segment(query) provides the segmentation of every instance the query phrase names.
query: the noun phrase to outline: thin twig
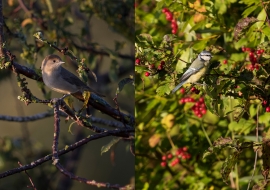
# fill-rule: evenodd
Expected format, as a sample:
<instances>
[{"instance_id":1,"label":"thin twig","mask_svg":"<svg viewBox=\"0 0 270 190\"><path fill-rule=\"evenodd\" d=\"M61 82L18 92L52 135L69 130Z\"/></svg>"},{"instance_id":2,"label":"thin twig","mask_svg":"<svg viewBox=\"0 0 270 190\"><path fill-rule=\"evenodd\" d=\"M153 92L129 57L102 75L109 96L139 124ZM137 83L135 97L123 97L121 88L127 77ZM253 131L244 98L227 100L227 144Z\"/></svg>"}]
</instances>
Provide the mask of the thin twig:
<instances>
[{"instance_id":1,"label":"thin twig","mask_svg":"<svg viewBox=\"0 0 270 190\"><path fill-rule=\"evenodd\" d=\"M259 149L257 148L255 152L255 157L253 169L252 175L248 183L248 185L247 190L249 190L251 182L253 179L255 174L256 166L257 162L258 152ZM259 141L259 112L260 106L259 104L257 108L256 121L256 143L260 142Z\"/></svg>"},{"instance_id":2,"label":"thin twig","mask_svg":"<svg viewBox=\"0 0 270 190\"><path fill-rule=\"evenodd\" d=\"M2 0L0 0L0 58L1 60L4 56L3 45L4 41L3 36L3 32L4 22L2 8ZM3 61L2 64L4 63Z\"/></svg>"},{"instance_id":3,"label":"thin twig","mask_svg":"<svg viewBox=\"0 0 270 190\"><path fill-rule=\"evenodd\" d=\"M86 144L91 141L95 141L96 139L100 139L109 136L124 136L128 137L130 132L131 133L134 132L134 129L117 129L113 130L110 130L103 133L101 133L89 136L73 144L68 146L65 148L58 151L58 155L60 156L65 154L78 148ZM26 170L32 169L48 161L51 161L52 159L52 155L47 155L39 159L21 167L12 169L2 173L0 173L0 179L3 178L7 177L16 173L19 173Z\"/></svg>"},{"instance_id":4,"label":"thin twig","mask_svg":"<svg viewBox=\"0 0 270 190\"><path fill-rule=\"evenodd\" d=\"M26 170L25 173L28 177L31 184L31 188L33 188L34 190L38 190L37 189L34 184L31 177L30 176ZM22 168L22 164L18 161L19 166L21 166Z\"/></svg>"},{"instance_id":5,"label":"thin twig","mask_svg":"<svg viewBox=\"0 0 270 190\"><path fill-rule=\"evenodd\" d=\"M262 1L262 0L259 1L261 2L263 9L264 7L264 10L266 14L267 22L270 28L270 23L269 18L267 14L267 11Z\"/></svg>"}]
</instances>

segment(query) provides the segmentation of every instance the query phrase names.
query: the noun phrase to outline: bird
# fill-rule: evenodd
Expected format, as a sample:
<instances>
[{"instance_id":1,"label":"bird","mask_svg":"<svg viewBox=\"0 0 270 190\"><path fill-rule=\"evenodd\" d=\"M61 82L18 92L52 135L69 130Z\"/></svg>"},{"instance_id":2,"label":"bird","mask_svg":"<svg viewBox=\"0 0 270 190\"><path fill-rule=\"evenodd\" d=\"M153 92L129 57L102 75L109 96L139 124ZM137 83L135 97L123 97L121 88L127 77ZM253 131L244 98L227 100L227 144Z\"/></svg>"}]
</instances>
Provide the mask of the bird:
<instances>
[{"instance_id":1,"label":"bird","mask_svg":"<svg viewBox=\"0 0 270 190\"><path fill-rule=\"evenodd\" d=\"M198 56L192 63L188 69L182 76L180 79L180 83L172 90L172 93L176 92L181 86L187 83L191 83L196 84L200 79L202 77L205 75L210 65L210 61L212 57L211 53L208 51L203 50Z\"/></svg>"},{"instance_id":2,"label":"bird","mask_svg":"<svg viewBox=\"0 0 270 190\"><path fill-rule=\"evenodd\" d=\"M53 55L50 55L46 56L42 62L41 68L42 72L42 77L44 82L46 86L55 91L64 94L71 94L71 95L79 92L84 93L84 91L92 92L100 96L104 97L103 95L97 92L88 86L83 82L75 75L61 66L64 63L58 55L51 54Z\"/></svg>"}]
</instances>

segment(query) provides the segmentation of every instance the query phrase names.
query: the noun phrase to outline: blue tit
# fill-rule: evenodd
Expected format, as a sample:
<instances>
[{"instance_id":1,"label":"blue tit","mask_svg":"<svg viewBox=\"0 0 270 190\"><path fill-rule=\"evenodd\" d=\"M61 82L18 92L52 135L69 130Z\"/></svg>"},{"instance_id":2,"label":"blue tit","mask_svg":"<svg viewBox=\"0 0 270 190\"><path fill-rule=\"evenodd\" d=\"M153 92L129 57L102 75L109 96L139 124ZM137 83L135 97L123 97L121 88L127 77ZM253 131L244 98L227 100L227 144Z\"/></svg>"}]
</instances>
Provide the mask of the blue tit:
<instances>
[{"instance_id":1,"label":"blue tit","mask_svg":"<svg viewBox=\"0 0 270 190\"><path fill-rule=\"evenodd\" d=\"M178 90L181 86L187 83L193 83L193 84L200 80L200 78L204 76L206 73L210 65L210 60L212 57L211 53L207 51L202 51L198 56L192 63L188 69L182 76L180 79L180 83L172 90L172 94L173 93Z\"/></svg>"}]
</instances>

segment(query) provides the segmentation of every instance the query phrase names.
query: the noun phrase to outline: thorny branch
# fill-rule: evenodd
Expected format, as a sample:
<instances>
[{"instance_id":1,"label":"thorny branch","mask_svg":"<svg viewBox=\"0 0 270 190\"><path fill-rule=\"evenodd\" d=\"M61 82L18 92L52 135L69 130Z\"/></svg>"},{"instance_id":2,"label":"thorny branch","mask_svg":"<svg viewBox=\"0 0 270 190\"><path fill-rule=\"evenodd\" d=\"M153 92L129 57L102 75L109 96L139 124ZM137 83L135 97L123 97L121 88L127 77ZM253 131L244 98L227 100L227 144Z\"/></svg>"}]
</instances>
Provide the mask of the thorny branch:
<instances>
[{"instance_id":1,"label":"thorny branch","mask_svg":"<svg viewBox=\"0 0 270 190\"><path fill-rule=\"evenodd\" d=\"M72 173L68 171L60 164L58 154L58 141L60 133L60 120L59 113L60 99L53 99L54 107L54 134L52 150L53 152L52 161L53 159L53 165L55 165L60 171L60 172L71 179L77 180L77 181L91 185L93 185L99 187L105 187L115 189L126 189L126 187L122 187L118 185L112 185L107 183L97 182L93 180L88 180L84 178L77 176ZM129 190L131 188L130 186Z\"/></svg>"}]
</instances>

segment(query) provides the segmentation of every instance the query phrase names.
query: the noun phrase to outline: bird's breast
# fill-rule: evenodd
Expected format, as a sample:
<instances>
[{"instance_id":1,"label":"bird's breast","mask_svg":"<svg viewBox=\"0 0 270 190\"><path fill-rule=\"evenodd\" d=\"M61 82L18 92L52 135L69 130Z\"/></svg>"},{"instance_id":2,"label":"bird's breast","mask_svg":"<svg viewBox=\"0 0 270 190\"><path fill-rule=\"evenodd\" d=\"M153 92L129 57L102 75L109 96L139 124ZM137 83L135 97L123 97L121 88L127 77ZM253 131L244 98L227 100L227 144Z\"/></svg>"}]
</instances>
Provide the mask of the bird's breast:
<instances>
[{"instance_id":1,"label":"bird's breast","mask_svg":"<svg viewBox=\"0 0 270 190\"><path fill-rule=\"evenodd\" d=\"M207 70L207 67L202 68L201 70L189 77L188 82L190 83L194 83L200 80L201 77L204 76Z\"/></svg>"}]
</instances>

